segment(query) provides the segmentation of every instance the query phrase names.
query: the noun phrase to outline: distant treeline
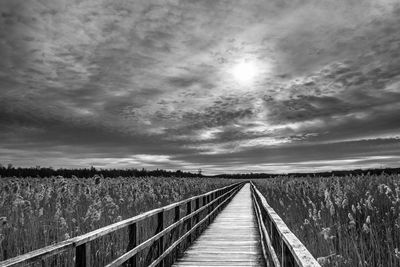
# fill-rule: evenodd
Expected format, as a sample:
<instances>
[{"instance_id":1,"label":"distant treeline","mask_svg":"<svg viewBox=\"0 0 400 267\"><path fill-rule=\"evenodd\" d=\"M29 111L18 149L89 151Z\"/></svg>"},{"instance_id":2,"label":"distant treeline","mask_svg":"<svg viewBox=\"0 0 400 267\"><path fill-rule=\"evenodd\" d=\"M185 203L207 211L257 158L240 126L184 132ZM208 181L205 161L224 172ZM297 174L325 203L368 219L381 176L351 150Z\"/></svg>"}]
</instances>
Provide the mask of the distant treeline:
<instances>
[{"instance_id":1,"label":"distant treeline","mask_svg":"<svg viewBox=\"0 0 400 267\"><path fill-rule=\"evenodd\" d=\"M384 173L389 175L394 174L400 174L400 168L365 169L347 170L340 170L327 172L293 173L280 174L258 173L221 174L212 176L202 175L200 169L197 173L185 172L180 170L174 171L169 171L160 169L152 170L129 168L131 169L100 169L93 167L89 168L71 169L59 168L61 169L55 169L51 167L39 167L41 166L27 168L15 167L11 164L4 166L0 164L0 177L43 177L61 176L67 178L73 177L74 176L80 178L88 178L97 175L113 178L120 177L144 177L148 176L157 177L210 177L236 179L255 179L270 178L282 176L301 177L310 176L327 177L336 176L340 177L354 175L380 175Z\"/></svg>"},{"instance_id":2,"label":"distant treeline","mask_svg":"<svg viewBox=\"0 0 400 267\"><path fill-rule=\"evenodd\" d=\"M214 177L219 178L238 179L256 179L271 178L286 175L284 174L277 174L259 173L239 173L235 174L222 174L211 176ZM210 177L209 175L208 177Z\"/></svg>"},{"instance_id":3,"label":"distant treeline","mask_svg":"<svg viewBox=\"0 0 400 267\"><path fill-rule=\"evenodd\" d=\"M0 165L0 177L38 177L45 178L43 177L61 176L67 178L73 177L74 176L80 178L87 178L92 177L96 175L113 178L120 177L144 177L148 176L157 177L198 177L203 176L198 173L184 172L180 170L175 171L171 171L156 169L158 170L134 169L98 169L94 167L89 168L73 169L54 169L50 167L33 167L29 168L13 167L10 163L7 167Z\"/></svg>"},{"instance_id":4,"label":"distant treeline","mask_svg":"<svg viewBox=\"0 0 400 267\"><path fill-rule=\"evenodd\" d=\"M380 168L378 169L364 169L346 170L342 170L326 172L310 173L305 174L297 173L291 173L287 175L292 176L302 176L306 175L313 176L313 175L321 177L339 176L340 177L352 175L377 175L386 174L390 175L395 174L400 174L400 168Z\"/></svg>"},{"instance_id":5,"label":"distant treeline","mask_svg":"<svg viewBox=\"0 0 400 267\"><path fill-rule=\"evenodd\" d=\"M219 177L235 179L253 179L270 178L282 176L299 177L303 177L307 176L314 177L312 176L324 177L328 177L335 176L340 177L354 175L381 175L382 173L390 175L395 174L400 174L400 168L381 168L379 169L365 169L345 170L341 170L325 172L295 173L280 174L258 173L234 174L223 174L212 176L215 177Z\"/></svg>"}]
</instances>

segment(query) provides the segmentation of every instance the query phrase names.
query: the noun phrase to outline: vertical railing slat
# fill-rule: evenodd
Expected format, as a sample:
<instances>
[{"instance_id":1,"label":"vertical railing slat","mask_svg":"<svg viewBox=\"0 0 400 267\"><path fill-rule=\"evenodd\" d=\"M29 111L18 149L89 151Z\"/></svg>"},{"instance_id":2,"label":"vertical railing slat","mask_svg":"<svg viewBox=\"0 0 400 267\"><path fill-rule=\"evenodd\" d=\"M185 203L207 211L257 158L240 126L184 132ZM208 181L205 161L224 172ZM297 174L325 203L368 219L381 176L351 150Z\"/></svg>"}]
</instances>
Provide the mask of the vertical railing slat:
<instances>
[{"instance_id":1,"label":"vertical railing slat","mask_svg":"<svg viewBox=\"0 0 400 267\"><path fill-rule=\"evenodd\" d=\"M174 222L176 222L180 220L180 206L176 206L174 212ZM180 251L180 247L179 243L176 247L175 259L176 258L180 257L179 256ZM176 236L175 241L179 239L180 237L180 226L178 226L176 230Z\"/></svg>"},{"instance_id":2,"label":"vertical railing slat","mask_svg":"<svg viewBox=\"0 0 400 267\"><path fill-rule=\"evenodd\" d=\"M161 232L164 228L164 211L161 211L158 215L158 227L159 231L157 232ZM164 251L164 236L162 237L160 237L159 242L158 255L156 256L161 256ZM162 260L159 265L161 267L165 266L164 265L164 260Z\"/></svg>"},{"instance_id":3,"label":"vertical railing slat","mask_svg":"<svg viewBox=\"0 0 400 267\"><path fill-rule=\"evenodd\" d=\"M207 215L211 212L212 208L211 206L213 205L210 205L207 209ZM207 197L207 203L208 205L211 201L211 197L209 194ZM211 217L209 217L207 224L210 224L211 222Z\"/></svg>"},{"instance_id":4,"label":"vertical railing slat","mask_svg":"<svg viewBox=\"0 0 400 267\"><path fill-rule=\"evenodd\" d=\"M191 214L192 210L192 201L189 201L187 204L187 210L186 215L187 215ZM191 229L192 225L192 218L190 218L189 220L188 218L187 227L187 231L189 231ZM191 233L188 237L188 244L192 243L191 242Z\"/></svg>"},{"instance_id":5,"label":"vertical railing slat","mask_svg":"<svg viewBox=\"0 0 400 267\"><path fill-rule=\"evenodd\" d=\"M198 197L195 201L195 210L197 211L200 207L200 200ZM199 213L194 217L196 217L195 220L195 224L197 224L200 220L200 213ZM198 228L195 232L195 238L197 238L197 237L200 232L200 228Z\"/></svg>"},{"instance_id":6,"label":"vertical railing slat","mask_svg":"<svg viewBox=\"0 0 400 267\"><path fill-rule=\"evenodd\" d=\"M85 243L76 247L75 252L76 252L75 259L75 267L89 267L91 266L90 259L90 243L88 242L89 243Z\"/></svg>"},{"instance_id":7,"label":"vertical railing slat","mask_svg":"<svg viewBox=\"0 0 400 267\"><path fill-rule=\"evenodd\" d=\"M138 245L139 241L139 230L138 223L132 223L128 228L128 232L129 242L127 247L127 251L129 251ZM133 267L139 267L140 265L140 259L138 255L136 254L128 261L127 265Z\"/></svg>"}]
</instances>

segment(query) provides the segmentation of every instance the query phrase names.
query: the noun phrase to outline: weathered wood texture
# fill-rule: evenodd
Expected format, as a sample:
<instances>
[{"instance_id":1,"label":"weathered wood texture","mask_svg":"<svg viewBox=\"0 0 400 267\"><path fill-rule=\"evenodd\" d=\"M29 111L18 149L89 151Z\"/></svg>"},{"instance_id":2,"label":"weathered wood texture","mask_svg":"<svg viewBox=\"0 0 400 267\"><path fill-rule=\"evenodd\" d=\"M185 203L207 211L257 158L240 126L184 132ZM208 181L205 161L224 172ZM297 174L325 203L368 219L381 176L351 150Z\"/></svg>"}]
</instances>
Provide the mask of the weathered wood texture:
<instances>
[{"instance_id":1,"label":"weathered wood texture","mask_svg":"<svg viewBox=\"0 0 400 267\"><path fill-rule=\"evenodd\" d=\"M253 210L253 206L250 189L250 184L246 184L237 194L220 214L216 217L214 221L193 244L187 249L183 255L173 266L177 267L192 266L264 266L264 260L261 249L260 242L260 237L257 222Z\"/></svg>"},{"instance_id":2,"label":"weathered wood texture","mask_svg":"<svg viewBox=\"0 0 400 267\"><path fill-rule=\"evenodd\" d=\"M269 205L264 197L252 182L251 184L252 195L260 224L260 231L262 235L262 242L263 248L267 255L266 261L268 266L291 267L321 267L320 265L298 238L292 233L285 223L275 211Z\"/></svg>"}]
</instances>

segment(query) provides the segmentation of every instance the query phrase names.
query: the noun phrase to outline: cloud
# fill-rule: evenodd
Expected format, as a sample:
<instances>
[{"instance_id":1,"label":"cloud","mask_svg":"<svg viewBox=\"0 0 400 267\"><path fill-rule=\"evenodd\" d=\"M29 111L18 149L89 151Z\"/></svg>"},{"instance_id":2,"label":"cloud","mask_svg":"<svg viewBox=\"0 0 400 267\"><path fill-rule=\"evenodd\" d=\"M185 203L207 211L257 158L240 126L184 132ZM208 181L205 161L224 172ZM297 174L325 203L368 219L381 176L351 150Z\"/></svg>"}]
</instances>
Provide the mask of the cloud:
<instances>
[{"instance_id":1,"label":"cloud","mask_svg":"<svg viewBox=\"0 0 400 267\"><path fill-rule=\"evenodd\" d=\"M400 15L400 7L395 0L319 1L315 0L295 1L191 1L169 0L132 1L86 0L80 1L4 0L0 5L0 160L16 164L35 165L49 162L54 166L87 164L94 162L108 166L158 167L187 169L200 167L211 172L231 171L236 169L271 170L318 168L322 169L342 164L346 166L375 166L380 161L393 165L400 151L397 138L400 134L398 118L400 98ZM231 74L239 62L253 62L258 72L246 83L239 83Z\"/></svg>"}]
</instances>

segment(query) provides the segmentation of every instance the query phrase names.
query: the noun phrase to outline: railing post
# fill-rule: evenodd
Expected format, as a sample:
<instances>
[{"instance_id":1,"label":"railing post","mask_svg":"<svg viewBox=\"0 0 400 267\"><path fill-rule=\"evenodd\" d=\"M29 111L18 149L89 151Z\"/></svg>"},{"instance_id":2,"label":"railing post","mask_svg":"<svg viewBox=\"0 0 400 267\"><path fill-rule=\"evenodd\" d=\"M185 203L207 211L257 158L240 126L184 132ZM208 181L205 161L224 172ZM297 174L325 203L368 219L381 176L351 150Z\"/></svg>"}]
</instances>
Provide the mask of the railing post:
<instances>
[{"instance_id":1,"label":"railing post","mask_svg":"<svg viewBox=\"0 0 400 267\"><path fill-rule=\"evenodd\" d=\"M139 233L138 235L139 231L138 223L139 222L129 225L128 229L129 241L127 249L127 251L129 251L138 245ZM127 266L135 267L139 267L140 265L140 260L137 254L136 254L127 262Z\"/></svg>"},{"instance_id":2,"label":"railing post","mask_svg":"<svg viewBox=\"0 0 400 267\"><path fill-rule=\"evenodd\" d=\"M192 210L192 201L189 201L187 204L187 210L186 215L187 215L191 214ZM191 231L190 230L192 226L192 218L189 218L187 224L187 231ZM188 237L188 244L192 243L191 242L191 234L189 234Z\"/></svg>"},{"instance_id":3,"label":"railing post","mask_svg":"<svg viewBox=\"0 0 400 267\"><path fill-rule=\"evenodd\" d=\"M270 226L269 224L270 228L270 235L271 243L274 242L273 227L273 223L271 219L269 222Z\"/></svg>"},{"instance_id":4,"label":"railing post","mask_svg":"<svg viewBox=\"0 0 400 267\"><path fill-rule=\"evenodd\" d=\"M158 227L159 231L157 232L162 232L160 231L164 230L164 211L162 211L158 213ZM164 251L164 236L163 236L159 238L158 252L158 256L161 256ZM160 267L163 267L164 265L164 260L162 260L159 264Z\"/></svg>"},{"instance_id":5,"label":"railing post","mask_svg":"<svg viewBox=\"0 0 400 267\"><path fill-rule=\"evenodd\" d=\"M208 200L207 196L204 196L202 199L202 206L200 207L203 207L207 205L208 204ZM203 216L199 217L202 219L207 215L207 210L205 209L203 213L202 211Z\"/></svg>"},{"instance_id":6,"label":"railing post","mask_svg":"<svg viewBox=\"0 0 400 267\"><path fill-rule=\"evenodd\" d=\"M281 241L281 249L282 255L281 266L283 267L287 267L289 266L288 261L288 259L287 254L290 253L286 247L286 245L283 240L282 238Z\"/></svg>"},{"instance_id":7,"label":"railing post","mask_svg":"<svg viewBox=\"0 0 400 267\"><path fill-rule=\"evenodd\" d=\"M90 242L82 244L78 246L77 245L75 252L76 252L75 259L75 267L89 267L91 266L90 261Z\"/></svg>"},{"instance_id":8,"label":"railing post","mask_svg":"<svg viewBox=\"0 0 400 267\"><path fill-rule=\"evenodd\" d=\"M195 210L197 211L200 207L200 199L198 198L196 198L195 203ZM195 225L196 224L200 221L200 213L197 213L196 217L196 221ZM200 231L200 227L199 226L195 232L195 237L196 239Z\"/></svg>"},{"instance_id":9,"label":"railing post","mask_svg":"<svg viewBox=\"0 0 400 267\"><path fill-rule=\"evenodd\" d=\"M174 212L174 222L176 222L180 220L180 206L176 206ZM175 231L176 231L176 237L175 241L179 239L180 237L180 226L178 226ZM180 249L180 245L178 244L176 247L176 251L175 258L178 258L179 256ZM173 257L173 261L175 260Z\"/></svg>"},{"instance_id":10,"label":"railing post","mask_svg":"<svg viewBox=\"0 0 400 267\"><path fill-rule=\"evenodd\" d=\"M212 199L211 195L208 195L207 198L207 204L209 204L212 200ZM212 205L210 205L207 209L207 215L210 214L210 213L212 209ZM211 215L208 219L208 224L212 223L211 222Z\"/></svg>"}]
</instances>

